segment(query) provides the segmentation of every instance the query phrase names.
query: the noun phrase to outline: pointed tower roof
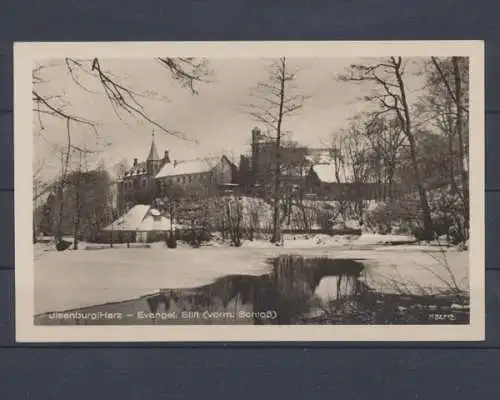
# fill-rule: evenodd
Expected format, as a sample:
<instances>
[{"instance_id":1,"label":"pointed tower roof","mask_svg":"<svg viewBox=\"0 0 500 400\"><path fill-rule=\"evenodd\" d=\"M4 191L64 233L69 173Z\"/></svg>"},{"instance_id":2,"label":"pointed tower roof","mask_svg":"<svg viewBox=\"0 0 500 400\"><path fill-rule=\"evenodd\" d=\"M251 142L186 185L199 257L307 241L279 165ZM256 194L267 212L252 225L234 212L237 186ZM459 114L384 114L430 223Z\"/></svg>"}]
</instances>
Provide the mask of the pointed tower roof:
<instances>
[{"instance_id":1,"label":"pointed tower roof","mask_svg":"<svg viewBox=\"0 0 500 400\"><path fill-rule=\"evenodd\" d=\"M153 130L152 137L152 141L151 146L148 157L147 156L147 161L155 161L160 160L156 147L155 142L155 137L154 132Z\"/></svg>"}]
</instances>

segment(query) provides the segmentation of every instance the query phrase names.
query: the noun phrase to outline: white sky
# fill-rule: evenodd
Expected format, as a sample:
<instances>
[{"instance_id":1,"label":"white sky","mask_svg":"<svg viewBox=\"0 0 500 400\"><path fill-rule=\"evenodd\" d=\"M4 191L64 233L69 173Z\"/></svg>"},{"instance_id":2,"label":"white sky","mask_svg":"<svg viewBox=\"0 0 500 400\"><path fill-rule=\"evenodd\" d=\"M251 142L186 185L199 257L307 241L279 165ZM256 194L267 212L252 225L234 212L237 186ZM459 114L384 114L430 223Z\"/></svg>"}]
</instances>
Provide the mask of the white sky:
<instances>
[{"instance_id":1,"label":"white sky","mask_svg":"<svg viewBox=\"0 0 500 400\"><path fill-rule=\"evenodd\" d=\"M98 157L110 166L125 158L130 162L134 158L145 159L148 153L153 129L156 133L156 141L159 154L168 149L171 159L183 159L223 153L235 157L248 150L251 130L256 124L247 113L243 112L240 106L251 101L249 93L256 83L266 78L266 68L272 60L264 59L209 59L209 65L214 74L213 82L199 86L199 95L195 96L172 80L168 72L156 60L105 59L101 61L102 67L117 76L124 84L139 92L156 91L158 97L168 97L169 102L147 99L141 100L151 118L170 129L180 131L190 139L197 140L198 144L166 135L146 122L123 114L125 123L117 118L99 83L94 77L83 76L82 82L97 93L88 93L73 82L62 60L39 61L44 65L57 64L42 70L39 75L47 82L36 86L38 92L45 95L61 95L68 104L66 112L98 122L100 135L110 144ZM343 72L351 64L363 59L330 58L288 59L291 68L301 68L296 80L301 92L311 96L297 115L287 121L286 128L292 131L292 138L305 145L319 147L328 142L330 137L348 124L348 119L365 108L367 103L358 100L369 88L364 84L341 83L334 79L336 75ZM35 168L43 163L45 176L50 177L57 173L58 162L52 154L54 145L63 145L66 140L65 122L44 117L42 136L38 135L40 124L36 117L34 122L35 158ZM88 149L103 148L86 126L74 126L74 144L85 145ZM409 81L411 90L422 86L421 78L414 77Z\"/></svg>"}]
</instances>

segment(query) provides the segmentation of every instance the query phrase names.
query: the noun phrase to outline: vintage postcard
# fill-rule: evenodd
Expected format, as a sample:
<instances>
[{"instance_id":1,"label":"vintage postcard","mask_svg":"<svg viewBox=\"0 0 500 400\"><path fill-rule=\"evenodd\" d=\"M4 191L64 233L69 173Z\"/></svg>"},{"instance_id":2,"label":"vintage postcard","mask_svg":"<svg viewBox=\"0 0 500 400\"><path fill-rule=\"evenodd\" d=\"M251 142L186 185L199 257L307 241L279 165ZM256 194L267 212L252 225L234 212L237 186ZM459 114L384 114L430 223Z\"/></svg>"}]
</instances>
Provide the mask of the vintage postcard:
<instances>
[{"instance_id":1,"label":"vintage postcard","mask_svg":"<svg viewBox=\"0 0 500 400\"><path fill-rule=\"evenodd\" d=\"M388 42L15 43L15 232L16 340L22 342L82 342L345 341L484 341L484 43L479 41Z\"/></svg>"}]
</instances>

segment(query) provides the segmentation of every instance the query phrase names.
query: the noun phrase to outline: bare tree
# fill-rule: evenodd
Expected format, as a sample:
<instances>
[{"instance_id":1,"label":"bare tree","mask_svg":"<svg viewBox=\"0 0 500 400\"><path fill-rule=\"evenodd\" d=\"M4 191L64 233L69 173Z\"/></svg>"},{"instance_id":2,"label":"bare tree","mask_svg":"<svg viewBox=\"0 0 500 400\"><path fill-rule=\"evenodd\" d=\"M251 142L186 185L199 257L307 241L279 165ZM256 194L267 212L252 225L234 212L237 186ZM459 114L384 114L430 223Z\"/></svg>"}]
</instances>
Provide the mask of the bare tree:
<instances>
[{"instance_id":1,"label":"bare tree","mask_svg":"<svg viewBox=\"0 0 500 400\"><path fill-rule=\"evenodd\" d=\"M82 184L82 152L79 155L78 169L76 173L74 184L75 188L75 201L74 208L75 212L74 221L74 232L73 249L76 250L78 249L79 232L82 210L82 201L81 196Z\"/></svg>"},{"instance_id":2,"label":"bare tree","mask_svg":"<svg viewBox=\"0 0 500 400\"><path fill-rule=\"evenodd\" d=\"M395 194L394 181L400 152L406 142L406 137L403 132L398 118L390 117L381 115L369 120L366 125L366 135L371 145L371 160L370 164L376 182L382 191L378 196L384 200L393 199Z\"/></svg>"},{"instance_id":3,"label":"bare tree","mask_svg":"<svg viewBox=\"0 0 500 400\"><path fill-rule=\"evenodd\" d=\"M343 142L346 161L343 165L350 171L349 175L349 181L353 186L354 192L349 194L349 200L354 200L354 216L358 219L362 219L365 206L364 201L366 197L366 192L364 189L369 181L370 169L370 144L366 137L366 133L362 125L352 124L347 132Z\"/></svg>"},{"instance_id":4,"label":"bare tree","mask_svg":"<svg viewBox=\"0 0 500 400\"><path fill-rule=\"evenodd\" d=\"M261 223L263 219L262 215L262 208L259 203L260 199L256 198L247 197L245 207L246 214L248 217L246 224L247 234L247 238L252 241L262 230L262 225Z\"/></svg>"},{"instance_id":5,"label":"bare tree","mask_svg":"<svg viewBox=\"0 0 500 400\"><path fill-rule=\"evenodd\" d=\"M120 119L120 111L140 118L153 125L166 134L183 137L182 134L162 125L149 115L143 103L144 98L158 98L155 93L146 91L136 91L120 82L120 78L103 66L103 60L98 58L88 59L65 58L63 64L75 85L87 92L95 93L85 81L84 76L100 83L101 92L108 100L116 114ZM39 122L43 128L43 116L61 119L88 126L97 134L99 125L94 121L79 116L66 111L68 104L63 95L44 95L40 86L48 82L42 78L44 69L58 65L39 64L33 71L33 88L32 92L34 105L33 110L36 114ZM169 73L170 77L191 91L195 96L198 92L197 83L206 82L211 73L208 68L207 61L203 59L158 57L154 59Z\"/></svg>"},{"instance_id":6,"label":"bare tree","mask_svg":"<svg viewBox=\"0 0 500 400\"><path fill-rule=\"evenodd\" d=\"M342 183L341 174L346 177L346 161L344 140L346 135L340 134L341 135L336 135L332 138L332 142L330 150L330 156L333 162L334 173L337 183Z\"/></svg>"},{"instance_id":7,"label":"bare tree","mask_svg":"<svg viewBox=\"0 0 500 400\"><path fill-rule=\"evenodd\" d=\"M123 177L128 170L129 172L130 167L130 163L125 159L123 159L118 162L112 167L111 172L114 177L119 178Z\"/></svg>"},{"instance_id":8,"label":"bare tree","mask_svg":"<svg viewBox=\"0 0 500 400\"><path fill-rule=\"evenodd\" d=\"M374 166L372 162L373 154L373 150L367 132L367 128L360 116L353 119L347 129L343 130L332 138L332 144L330 150L330 155L333 161L332 166L336 182L339 186L343 188L341 192L336 194L339 210L337 217L340 215L345 219L355 218L361 221L365 207L365 200L367 192L365 189L370 180L373 173Z\"/></svg>"},{"instance_id":9,"label":"bare tree","mask_svg":"<svg viewBox=\"0 0 500 400\"><path fill-rule=\"evenodd\" d=\"M144 103L145 99L166 100L156 92L148 91L137 91L122 83L121 79L103 66L104 61L98 58L88 59L81 59L67 58L57 63L41 63L32 70L32 88L33 111L41 132L45 129L46 118L60 120L66 123L67 137L66 145L70 151L75 147L71 137L71 128L77 125L85 127L97 137L101 139L98 123L82 116L77 112L68 111L69 104L64 94L47 94L46 87L51 85L43 76L46 70L59 67L65 69L71 78L73 83L83 91L102 95L108 100L117 117L122 120L122 113L141 119L154 126L166 134L188 139L183 134L161 124L149 114ZM211 74L206 60L191 58L177 58L159 57L153 60L158 62L169 74L172 79L188 89L194 95L198 94L197 84L207 82ZM94 82L98 82L99 92L90 87Z\"/></svg>"},{"instance_id":10,"label":"bare tree","mask_svg":"<svg viewBox=\"0 0 500 400\"><path fill-rule=\"evenodd\" d=\"M281 239L280 214L280 200L282 195L281 156L282 141L286 132L284 127L286 119L294 115L303 105L304 101L307 97L297 92L296 77L297 71L292 70L288 64L288 60L283 56L280 59L272 63L268 69L268 80L258 83L252 94L254 102L247 106L252 117L267 128L270 136L274 143L273 172L274 170L273 207L273 231L271 239L272 243L279 243Z\"/></svg>"},{"instance_id":11,"label":"bare tree","mask_svg":"<svg viewBox=\"0 0 500 400\"><path fill-rule=\"evenodd\" d=\"M350 66L348 73L341 75L339 79L349 82L372 82L377 90L366 95L364 100L375 103L379 110L374 115L381 115L385 113L391 113L399 120L402 130L408 141L411 160L418 193L423 225L423 239L430 240L434 238L433 224L427 194L421 175L417 154L416 132L410 104L408 97L408 91L405 79L406 60L401 57L389 57L372 63L360 64L354 64Z\"/></svg>"},{"instance_id":12,"label":"bare tree","mask_svg":"<svg viewBox=\"0 0 500 400\"><path fill-rule=\"evenodd\" d=\"M87 92L93 92L85 82L84 77L90 78L100 84L101 94L107 98L117 117L121 119L120 111L142 119L167 134L187 139L184 135L160 124L147 111L142 101L146 98L156 97L152 93L136 91L120 82L119 78L103 67L103 60L96 58L87 60L70 58L65 58L60 64L40 64L33 69L32 74L33 90L32 88L33 111L41 131L44 131L46 118L63 121L66 127L66 144L57 151L61 164L59 176L57 180L57 194L59 205L58 219L56 233L56 242L60 242L62 238L62 224L65 205L64 200L64 193L67 177L70 169L71 157L74 152L79 150L73 139L72 128L77 125L88 128L97 138L101 138L98 123L68 110L69 104L63 94L55 95L44 94L43 86L50 83L43 78L43 73L46 69L59 66L65 68L75 85ZM159 57L155 59L169 74L171 78L190 90L192 94L198 94L196 84L206 81L210 73L208 69L206 60L200 60L192 58L177 58ZM44 194L44 190L37 189L34 195L35 199ZM40 178L35 182L39 185Z\"/></svg>"},{"instance_id":13,"label":"bare tree","mask_svg":"<svg viewBox=\"0 0 500 400\"><path fill-rule=\"evenodd\" d=\"M190 239L192 247L198 247L215 225L218 213L221 205L218 197L216 194L207 176L207 179L195 184L188 185L182 188L182 197L179 202L179 206L176 209L176 215L179 222L189 228L191 236Z\"/></svg>"},{"instance_id":14,"label":"bare tree","mask_svg":"<svg viewBox=\"0 0 500 400\"><path fill-rule=\"evenodd\" d=\"M232 244L236 247L241 246L242 233L243 227L243 217L244 207L240 199L236 196L224 196L222 200L222 205L224 208L224 213L223 215L225 223L225 227L227 227L230 239Z\"/></svg>"},{"instance_id":15,"label":"bare tree","mask_svg":"<svg viewBox=\"0 0 500 400\"><path fill-rule=\"evenodd\" d=\"M65 150L61 151L60 159L61 165L59 181L57 191L57 197L59 204L58 220L57 225L55 237L56 241L56 247L62 241L63 233L62 229L63 225L65 203L64 198L64 193L67 183L67 177L69 172L71 152L72 147L71 140L71 132L70 128L71 124L71 120L69 117L66 119L67 139L67 145Z\"/></svg>"},{"instance_id":16,"label":"bare tree","mask_svg":"<svg viewBox=\"0 0 500 400\"><path fill-rule=\"evenodd\" d=\"M178 219L181 208L181 206L185 193L185 192L181 186L170 183L169 184L161 186L161 191L160 196L162 201L163 207L164 212L168 215L170 222L170 229L169 238L166 244L171 248L176 247L176 240L174 232L174 221Z\"/></svg>"},{"instance_id":17,"label":"bare tree","mask_svg":"<svg viewBox=\"0 0 500 400\"><path fill-rule=\"evenodd\" d=\"M434 69L429 71L427 78L427 87L428 95L425 100L424 109L436 122L435 124L448 140L449 164L449 177L452 188L460 194L463 206L464 222L464 237L468 237L469 221L469 179L468 172L469 156L468 151L469 123L469 104L468 93L469 83L468 79L469 71L468 59L461 57L442 58L432 57L431 64Z\"/></svg>"}]
</instances>

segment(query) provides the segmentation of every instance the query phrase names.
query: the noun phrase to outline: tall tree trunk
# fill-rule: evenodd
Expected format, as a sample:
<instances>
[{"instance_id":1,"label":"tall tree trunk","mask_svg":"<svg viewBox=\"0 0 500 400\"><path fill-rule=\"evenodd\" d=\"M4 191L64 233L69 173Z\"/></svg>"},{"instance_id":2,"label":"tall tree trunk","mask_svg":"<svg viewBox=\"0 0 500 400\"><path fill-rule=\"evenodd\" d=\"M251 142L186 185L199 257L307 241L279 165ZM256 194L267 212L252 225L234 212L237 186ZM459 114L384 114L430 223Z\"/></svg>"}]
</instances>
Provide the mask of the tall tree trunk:
<instances>
[{"instance_id":1,"label":"tall tree trunk","mask_svg":"<svg viewBox=\"0 0 500 400\"><path fill-rule=\"evenodd\" d=\"M75 209L76 215L75 213L74 228L74 236L73 249L76 250L78 249L78 241L79 231L81 207L80 200L80 173L78 173L76 181L76 192L75 205Z\"/></svg>"},{"instance_id":2,"label":"tall tree trunk","mask_svg":"<svg viewBox=\"0 0 500 400\"><path fill-rule=\"evenodd\" d=\"M66 179L62 177L61 176L61 180L58 186L57 193L57 197L59 204L59 208L57 216L57 222L55 232L55 239L56 243L60 242L62 239L63 234L62 233L63 218L64 210L64 186L63 179Z\"/></svg>"},{"instance_id":3,"label":"tall tree trunk","mask_svg":"<svg viewBox=\"0 0 500 400\"><path fill-rule=\"evenodd\" d=\"M281 164L280 160L281 144L281 133L283 118L283 112L285 93L285 77L286 63L285 59L282 59L282 63L280 85L280 100L277 126L276 151L275 163L276 161L275 171L274 205L273 224L273 234L271 240L274 243L279 243L281 239L280 212L281 182Z\"/></svg>"},{"instance_id":4,"label":"tall tree trunk","mask_svg":"<svg viewBox=\"0 0 500 400\"><path fill-rule=\"evenodd\" d=\"M57 222L55 238L57 243L61 241L63 236L63 229L64 207L64 191L66 183L68 170L69 166L69 161L71 153L71 137L70 126L71 120L69 117L66 119L67 139L67 145L65 157L62 163L62 168L60 182L58 186L59 211Z\"/></svg>"},{"instance_id":5,"label":"tall tree trunk","mask_svg":"<svg viewBox=\"0 0 500 400\"><path fill-rule=\"evenodd\" d=\"M170 211L169 215L170 219L170 233L171 239L173 239L173 235L174 231L173 228L174 210L174 206L172 205L169 206Z\"/></svg>"},{"instance_id":6,"label":"tall tree trunk","mask_svg":"<svg viewBox=\"0 0 500 400\"><path fill-rule=\"evenodd\" d=\"M384 192L384 202L388 198L389 200L393 200L394 196L395 195L393 190L395 169L396 163L395 157L394 155L391 161L388 166L387 173L386 181L387 183L387 192Z\"/></svg>"},{"instance_id":7,"label":"tall tree trunk","mask_svg":"<svg viewBox=\"0 0 500 400\"><path fill-rule=\"evenodd\" d=\"M419 196L419 201L422 213L423 227L424 230L423 235L423 240L432 240L434 237L434 231L432 219L426 191L422 181L416 154L416 144L414 135L412 130L412 126L409 107L407 100L405 87L401 72L401 57L397 62L394 60L395 67L394 69L401 95L401 100L403 104L404 120L403 118L404 131L408 139L410 147L410 155L413 166L415 179L417 183L417 187Z\"/></svg>"},{"instance_id":8,"label":"tall tree trunk","mask_svg":"<svg viewBox=\"0 0 500 400\"><path fill-rule=\"evenodd\" d=\"M427 194L425 189L423 185L419 169L416 154L416 145L414 137L411 135L408 136L410 147L410 154L414 170L415 178L417 182L417 186L419 197L419 201L422 213L423 225L424 232L423 233L423 240L430 240L434 239L434 232L433 223L431 217L430 208L428 203Z\"/></svg>"},{"instance_id":9,"label":"tall tree trunk","mask_svg":"<svg viewBox=\"0 0 500 400\"><path fill-rule=\"evenodd\" d=\"M452 57L452 61L454 72L455 93L457 114L456 129L458 139L461 177L462 181L462 187L464 203L465 234L466 238L468 236L469 226L469 196L468 175L465 168L465 164L467 161L464 152L463 126L464 120L463 122L462 95L462 87L459 63L457 57Z\"/></svg>"},{"instance_id":10,"label":"tall tree trunk","mask_svg":"<svg viewBox=\"0 0 500 400\"><path fill-rule=\"evenodd\" d=\"M455 131L457 135L458 143L458 161L457 165L459 170L462 186L460 194L463 202L464 228L463 236L468 238L469 230L469 196L468 173L465 166L468 161L464 151L465 147L463 130L464 126L464 107L462 106L463 94L460 65L459 64L459 57L452 57L451 60L453 71L453 83L448 82L443 70L440 66L436 58L432 57L433 63L450 97L455 104L456 112L456 118ZM455 175L452 179L455 186ZM450 135L453 128L450 125ZM454 84L454 89L450 86ZM454 157L452 163L456 160Z\"/></svg>"},{"instance_id":11,"label":"tall tree trunk","mask_svg":"<svg viewBox=\"0 0 500 400\"><path fill-rule=\"evenodd\" d=\"M76 250L78 249L78 239L80 226L81 214L81 200L80 196L81 186L81 158L82 154L80 152L80 166L76 176L75 187L75 211L74 230L74 234L73 249Z\"/></svg>"},{"instance_id":12,"label":"tall tree trunk","mask_svg":"<svg viewBox=\"0 0 500 400\"><path fill-rule=\"evenodd\" d=\"M309 231L309 223L307 215L306 208L304 204L303 193L303 186L299 187L299 207L301 211L303 219L304 226L304 230Z\"/></svg>"}]
</instances>

